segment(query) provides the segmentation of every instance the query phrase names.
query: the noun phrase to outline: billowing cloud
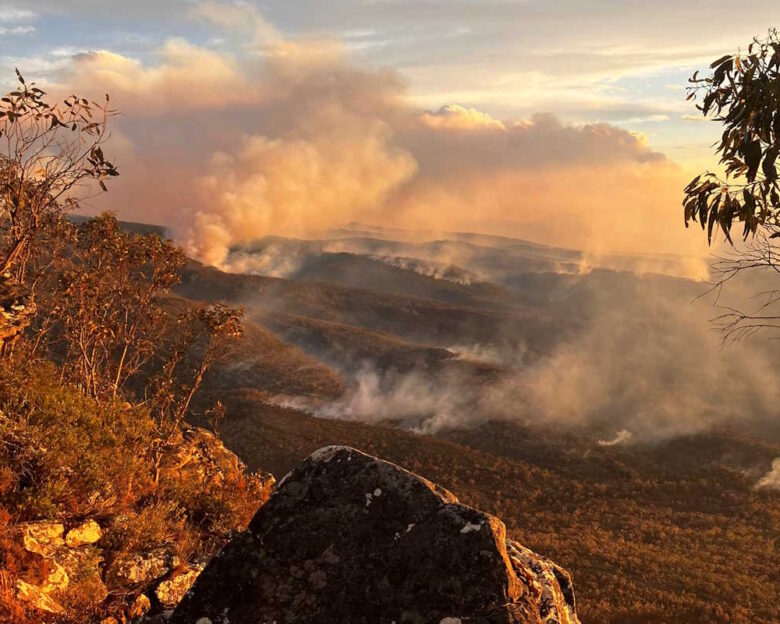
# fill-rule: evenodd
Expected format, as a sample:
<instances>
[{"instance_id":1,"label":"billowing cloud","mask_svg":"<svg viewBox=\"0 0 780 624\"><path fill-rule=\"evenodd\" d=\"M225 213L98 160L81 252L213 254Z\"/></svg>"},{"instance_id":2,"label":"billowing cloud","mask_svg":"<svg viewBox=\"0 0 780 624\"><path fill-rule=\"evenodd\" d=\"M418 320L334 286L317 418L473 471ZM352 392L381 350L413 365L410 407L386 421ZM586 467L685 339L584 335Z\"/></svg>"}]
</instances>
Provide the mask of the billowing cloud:
<instances>
[{"instance_id":1,"label":"billowing cloud","mask_svg":"<svg viewBox=\"0 0 780 624\"><path fill-rule=\"evenodd\" d=\"M149 62L106 51L78 54L58 76L62 88L97 95L107 90L124 116L117 120L114 145L123 174L111 192L92 209L114 208L125 218L169 224L191 253L215 265L223 261L230 246L270 234L302 235L353 220L441 230L463 229L524 236L599 253L619 251L661 251L687 253L702 252L701 237L686 236L680 222L679 199L686 176L640 136L607 124L569 125L548 113L521 120L498 120L478 110L450 103L433 112L418 109L407 100L402 77L391 71L359 67L338 41L320 38L286 39L250 5L198 4L193 13L240 39L228 53L179 39L169 39Z\"/></svg>"},{"instance_id":2,"label":"billowing cloud","mask_svg":"<svg viewBox=\"0 0 780 624\"><path fill-rule=\"evenodd\" d=\"M454 104L443 106L435 112L425 112L422 116L422 122L433 128L471 130L479 129L506 130L504 124L489 115L474 108L467 108Z\"/></svg>"},{"instance_id":3,"label":"billowing cloud","mask_svg":"<svg viewBox=\"0 0 780 624\"><path fill-rule=\"evenodd\" d=\"M403 134L403 140L420 163L420 174L398 194L398 206L409 221L418 227L475 230L505 233L589 251L595 254L611 252L673 252L696 255L703 254L702 241L680 226L679 206L681 189L686 183L685 171L648 146L644 137L604 124L569 126L551 114L540 114L526 120L504 123L501 127L483 128L478 132L464 132L442 127L430 128L427 122ZM697 263L691 276L702 277L705 263Z\"/></svg>"},{"instance_id":4,"label":"billowing cloud","mask_svg":"<svg viewBox=\"0 0 780 624\"><path fill-rule=\"evenodd\" d=\"M197 256L210 263L220 263L225 259L231 244L246 242L270 232L293 234L334 225L334 214L343 220L364 217L380 207L387 194L412 176L416 167L415 160L406 152L388 147L388 129L379 121L350 119L343 109L317 112L318 119L308 119L309 132L296 138L274 139L258 135L246 137L235 154L219 153L212 159L212 171L200 180L202 193L210 200L195 212L193 225L187 232L186 247Z\"/></svg>"},{"instance_id":5,"label":"billowing cloud","mask_svg":"<svg viewBox=\"0 0 780 624\"><path fill-rule=\"evenodd\" d=\"M146 66L137 60L104 50L74 55L72 64L62 74L63 87L81 92L94 91L96 84L120 101L123 113L137 120L148 117L179 114L183 111L196 109L221 109L253 102L256 97L255 89L234 59L222 54L192 45L182 39L171 39L158 52L158 63L152 66Z\"/></svg>"}]
</instances>

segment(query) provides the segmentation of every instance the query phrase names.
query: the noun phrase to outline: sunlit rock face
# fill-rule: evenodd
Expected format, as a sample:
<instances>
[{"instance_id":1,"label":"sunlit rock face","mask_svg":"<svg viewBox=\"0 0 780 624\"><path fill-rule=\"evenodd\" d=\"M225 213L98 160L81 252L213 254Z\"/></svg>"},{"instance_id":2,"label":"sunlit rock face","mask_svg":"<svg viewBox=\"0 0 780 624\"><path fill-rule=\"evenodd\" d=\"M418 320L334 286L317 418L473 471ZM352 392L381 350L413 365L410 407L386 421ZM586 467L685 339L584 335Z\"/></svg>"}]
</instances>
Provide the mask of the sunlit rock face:
<instances>
[{"instance_id":1,"label":"sunlit rock face","mask_svg":"<svg viewBox=\"0 0 780 624\"><path fill-rule=\"evenodd\" d=\"M7 275L0 275L0 346L11 341L29 325L35 312L36 308L29 293L25 287L18 284Z\"/></svg>"},{"instance_id":2,"label":"sunlit rock face","mask_svg":"<svg viewBox=\"0 0 780 624\"><path fill-rule=\"evenodd\" d=\"M253 624L264 622L322 624L337 622L384 624L472 623L477 624L578 623L570 577L563 569L506 538L504 524L496 518L460 504L453 494L395 465L345 447L329 447L314 453L282 481L266 505L259 510L247 531L234 539L207 567L173 615L171 624L210 621L214 624Z\"/></svg>"},{"instance_id":3,"label":"sunlit rock face","mask_svg":"<svg viewBox=\"0 0 780 624\"><path fill-rule=\"evenodd\" d=\"M97 519L92 518L68 527L57 521L40 521L20 525L8 537L20 546L18 555L24 558L23 572L14 585L14 597L22 604L39 613L65 617L71 615L69 605L78 603L99 610L109 597L108 588L120 588L130 594L144 590L130 606L127 615L135 622L148 613L155 618L149 622L165 621L162 615L174 608L189 589L204 567L205 556L195 551L190 561L179 560L172 545L153 549L128 552L106 549L101 540L104 531ZM236 455L226 449L215 435L202 429L186 427L166 446L161 462L161 476L167 479L186 479L187 483L203 486L219 486L235 482L245 468ZM273 475L256 472L247 478L254 480L262 501L268 498L274 483ZM103 515L98 519L106 526L117 520L117 516ZM117 620L105 619L108 624Z\"/></svg>"}]
</instances>

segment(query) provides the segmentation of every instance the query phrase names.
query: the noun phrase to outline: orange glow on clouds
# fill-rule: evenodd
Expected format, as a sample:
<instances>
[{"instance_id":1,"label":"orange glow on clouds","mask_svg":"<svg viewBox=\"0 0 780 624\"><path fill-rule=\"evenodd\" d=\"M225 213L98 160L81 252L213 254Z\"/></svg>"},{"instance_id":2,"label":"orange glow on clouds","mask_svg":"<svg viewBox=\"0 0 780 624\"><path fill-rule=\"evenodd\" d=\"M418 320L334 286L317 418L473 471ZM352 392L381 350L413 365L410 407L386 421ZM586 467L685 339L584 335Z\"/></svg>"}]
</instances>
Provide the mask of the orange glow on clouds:
<instances>
[{"instance_id":1,"label":"orange glow on clouds","mask_svg":"<svg viewBox=\"0 0 780 624\"><path fill-rule=\"evenodd\" d=\"M355 65L336 40L284 40L262 20L251 22L253 53L238 58L177 39L166 43L152 66L108 51L78 56L61 75L62 90L90 91L97 84L126 115L117 124L114 145L123 176L94 209L117 209L122 217L171 225L189 252L209 263L220 264L230 246L271 234L300 235L357 220L400 227L418 227L515 235L599 253L665 252L699 256L706 252L702 238L683 229L680 199L688 174L649 147L643 137L609 125L570 126L547 114L523 120L500 121L476 109L448 103L434 112L418 110L406 98L401 79L394 72L362 69Z\"/></svg>"}]
</instances>

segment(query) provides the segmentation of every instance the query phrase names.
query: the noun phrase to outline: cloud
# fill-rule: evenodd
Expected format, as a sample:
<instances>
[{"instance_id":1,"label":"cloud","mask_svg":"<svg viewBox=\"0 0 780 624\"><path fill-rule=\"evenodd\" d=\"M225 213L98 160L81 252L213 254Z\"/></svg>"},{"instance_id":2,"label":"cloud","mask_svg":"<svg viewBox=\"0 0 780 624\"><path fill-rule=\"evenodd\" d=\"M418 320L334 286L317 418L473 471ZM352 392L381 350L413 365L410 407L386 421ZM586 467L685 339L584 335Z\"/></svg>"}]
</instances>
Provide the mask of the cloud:
<instances>
[{"instance_id":1,"label":"cloud","mask_svg":"<svg viewBox=\"0 0 780 624\"><path fill-rule=\"evenodd\" d=\"M36 32L36 27L28 25L24 26L23 25L10 27L0 26L0 35L7 35L11 36L18 35L26 35Z\"/></svg>"},{"instance_id":2,"label":"cloud","mask_svg":"<svg viewBox=\"0 0 780 624\"><path fill-rule=\"evenodd\" d=\"M403 78L392 71L361 68L339 41L319 37L285 38L251 5L205 3L191 9L201 19L235 37L232 52L216 50L181 39L169 39L151 59L137 59L106 50L77 54L57 76L61 91L112 93L112 103L124 113L114 129L114 148L123 175L93 209L117 209L124 218L163 223L172 227L189 252L210 263L221 264L231 246L270 234L298 235L354 221L451 231L457 229L524 236L599 253L637 250L700 253L702 238L686 236L680 225L679 194L686 181L684 173L638 135L607 124L571 125L550 114L538 114L526 119L500 121L474 108L451 103L431 112L418 109L408 101Z\"/></svg>"},{"instance_id":3,"label":"cloud","mask_svg":"<svg viewBox=\"0 0 780 624\"><path fill-rule=\"evenodd\" d=\"M446 231L457 229L514 235L587 251L597 254L611 252L676 252L681 254L704 255L702 241L680 226L679 206L681 191L687 180L686 172L649 147L643 137L607 124L567 125L554 116L546 114L505 125L505 129L489 128L476 132L449 131L422 123L402 135L401 140L419 161L419 175L396 194L396 206L409 225Z\"/></svg>"},{"instance_id":4,"label":"cloud","mask_svg":"<svg viewBox=\"0 0 780 624\"><path fill-rule=\"evenodd\" d=\"M239 33L249 34L251 43L257 46L264 46L272 44L277 44L283 41L283 37L275 27L267 21L261 12L253 5L241 2L228 3L208 1L197 3L191 7L191 12L194 16L207 21L223 29Z\"/></svg>"},{"instance_id":5,"label":"cloud","mask_svg":"<svg viewBox=\"0 0 780 624\"><path fill-rule=\"evenodd\" d=\"M638 109L626 117L637 118L646 99L684 105L682 95L669 93L662 84L685 80L695 66L704 66L727 51L747 44L753 36L767 32L767 17L776 9L774 0L756 0L736 13L726 0L711 1L704 12L694 0L660 0L652 5L606 0L595 4L565 0L542 7L535 3L494 0L475 2L447 2L339 0L322 9L322 0L203 2L192 0L97 2L93 0L28 0L17 5L47 18L41 26L40 47L68 36L87 48L107 47L107 40L140 56L150 54L166 32L232 49L256 47L277 23L284 34L340 33L359 59L376 67L393 66L407 77L421 109L435 109L450 101L484 110L499 119L529 115L536 110L550 110L578 121L594 119L620 121L609 112L611 107ZM128 45L123 36L148 37L147 42Z\"/></svg>"},{"instance_id":6,"label":"cloud","mask_svg":"<svg viewBox=\"0 0 780 624\"><path fill-rule=\"evenodd\" d=\"M16 7L5 5L0 5L0 35L9 36L14 36L29 35L36 32L36 27L29 23L34 21L38 18L38 14L33 11L26 9L20 9Z\"/></svg>"},{"instance_id":7,"label":"cloud","mask_svg":"<svg viewBox=\"0 0 780 624\"><path fill-rule=\"evenodd\" d=\"M256 91L234 58L189 43L181 39L171 39L158 51L156 64L148 66L138 60L105 50L77 54L72 57L72 63L60 76L62 89L93 93L96 87L111 93L122 112L139 120L146 117L182 114L182 110L205 109L223 109L250 103L256 99Z\"/></svg>"},{"instance_id":8,"label":"cloud","mask_svg":"<svg viewBox=\"0 0 780 624\"><path fill-rule=\"evenodd\" d=\"M7 23L30 21L39 17L36 13L27 9L20 9L12 6L0 5L0 22Z\"/></svg>"},{"instance_id":9,"label":"cloud","mask_svg":"<svg viewBox=\"0 0 780 624\"><path fill-rule=\"evenodd\" d=\"M474 108L467 108L454 104L443 106L435 112L425 112L421 118L423 123L432 128L467 130L483 129L502 130L506 129L503 123Z\"/></svg>"}]
</instances>

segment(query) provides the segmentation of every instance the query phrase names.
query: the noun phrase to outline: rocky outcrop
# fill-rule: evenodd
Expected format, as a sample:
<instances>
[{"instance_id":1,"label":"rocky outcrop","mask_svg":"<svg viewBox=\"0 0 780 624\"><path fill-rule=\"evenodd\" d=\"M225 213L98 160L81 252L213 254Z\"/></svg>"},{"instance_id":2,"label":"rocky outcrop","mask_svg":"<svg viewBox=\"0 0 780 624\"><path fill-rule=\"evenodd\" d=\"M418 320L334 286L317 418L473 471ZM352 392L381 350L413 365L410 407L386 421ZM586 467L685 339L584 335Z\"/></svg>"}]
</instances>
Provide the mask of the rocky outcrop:
<instances>
[{"instance_id":1,"label":"rocky outcrop","mask_svg":"<svg viewBox=\"0 0 780 624\"><path fill-rule=\"evenodd\" d=\"M16 530L22 545L28 576L16 579L15 592L18 600L42 612L58 615L64 614L67 610L62 606L75 591L93 605L99 604L107 598L108 592L102 580L100 570L103 560L100 551L85 541L74 546L74 537L68 542L67 537L72 534L89 538L94 537L95 530L100 531L99 526L92 520L72 528L66 535L64 524L57 522L37 522L20 525Z\"/></svg>"},{"instance_id":2,"label":"rocky outcrop","mask_svg":"<svg viewBox=\"0 0 780 624\"><path fill-rule=\"evenodd\" d=\"M245 466L234 453L227 449L219 438L205 429L185 426L178 434L177 438L169 446L161 464L162 478L183 479L206 486L219 487L245 470ZM270 488L274 479L270 474L256 475Z\"/></svg>"},{"instance_id":3,"label":"rocky outcrop","mask_svg":"<svg viewBox=\"0 0 780 624\"><path fill-rule=\"evenodd\" d=\"M453 494L397 466L346 447L330 447L313 454L281 482L267 504L260 509L246 532L238 536L208 565L174 613L170 624L256 624L261 622L323 624L337 622L385 624L578 624L570 576L555 564L506 538L504 525L499 519L460 504Z\"/></svg>"},{"instance_id":4,"label":"rocky outcrop","mask_svg":"<svg viewBox=\"0 0 780 624\"><path fill-rule=\"evenodd\" d=\"M108 587L119 588L134 599L126 611L129 619L137 619L148 612L172 609L190 588L205 566L196 553L191 561L181 561L172 548L162 547L139 552L120 552L104 548L101 539L105 528L123 517L102 517L103 527L93 518L68 526L60 522L31 522L15 527L15 540L19 545L29 572L14 580L16 598L21 602L43 613L66 616L77 595L80 605L99 606L109 597ZM275 479L269 474L245 474L245 467L232 452L226 449L218 438L207 430L185 427L167 449L161 465L161 479L183 479L203 487L218 487L235 482L241 473L254 482L264 501L270 494Z\"/></svg>"},{"instance_id":5,"label":"rocky outcrop","mask_svg":"<svg viewBox=\"0 0 780 624\"><path fill-rule=\"evenodd\" d=\"M82 524L71 529L67 534L65 538L65 542L69 548L76 548L81 546L94 544L99 541L102 536L102 531L98 523L94 520L88 520Z\"/></svg>"},{"instance_id":6,"label":"rocky outcrop","mask_svg":"<svg viewBox=\"0 0 780 624\"><path fill-rule=\"evenodd\" d=\"M8 276L0 276L0 349L3 344L11 341L29 325L36 309L27 289L17 283Z\"/></svg>"},{"instance_id":7,"label":"rocky outcrop","mask_svg":"<svg viewBox=\"0 0 780 624\"><path fill-rule=\"evenodd\" d=\"M22 602L41 612L56 615L65 615L65 610L63 607L40 588L21 579L17 579L15 586L16 597Z\"/></svg>"},{"instance_id":8,"label":"rocky outcrop","mask_svg":"<svg viewBox=\"0 0 780 624\"><path fill-rule=\"evenodd\" d=\"M155 590L155 596L164 609L172 609L178 605L185 595L191 588L203 570L205 566L202 564L198 565L189 565L184 567L159 584Z\"/></svg>"}]
</instances>

